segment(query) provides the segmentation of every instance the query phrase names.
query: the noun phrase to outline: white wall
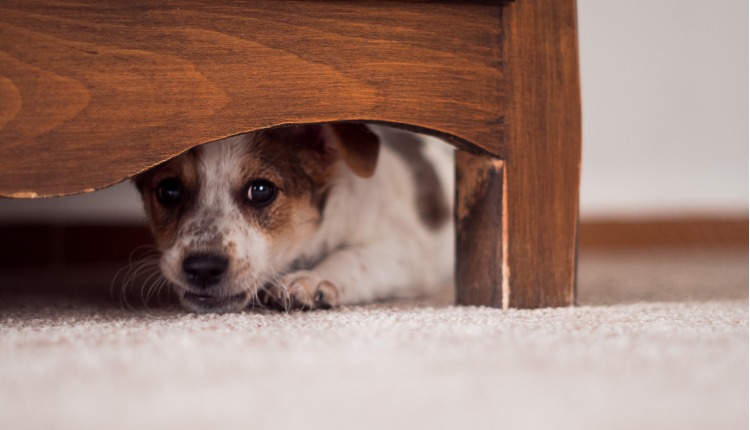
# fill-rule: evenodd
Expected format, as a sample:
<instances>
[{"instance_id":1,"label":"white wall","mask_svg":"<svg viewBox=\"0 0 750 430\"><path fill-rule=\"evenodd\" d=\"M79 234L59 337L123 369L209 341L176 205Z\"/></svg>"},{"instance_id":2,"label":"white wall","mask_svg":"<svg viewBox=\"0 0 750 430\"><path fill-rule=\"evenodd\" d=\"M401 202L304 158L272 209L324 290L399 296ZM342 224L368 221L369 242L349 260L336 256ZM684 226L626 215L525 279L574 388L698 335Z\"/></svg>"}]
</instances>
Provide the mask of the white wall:
<instances>
[{"instance_id":1,"label":"white wall","mask_svg":"<svg viewBox=\"0 0 750 430\"><path fill-rule=\"evenodd\" d=\"M112 187L91 193L57 198L26 200L0 199L0 223L23 222L66 223L75 222L100 224L113 223L145 223L145 217L139 195L130 180Z\"/></svg>"},{"instance_id":2,"label":"white wall","mask_svg":"<svg viewBox=\"0 0 750 430\"><path fill-rule=\"evenodd\" d=\"M631 214L644 215L738 212L747 214L748 198L748 0L579 0L579 37L583 102L584 137L581 199L582 217Z\"/></svg>"},{"instance_id":3,"label":"white wall","mask_svg":"<svg viewBox=\"0 0 750 430\"><path fill-rule=\"evenodd\" d=\"M584 142L581 199L582 219L601 217L724 214L748 214L748 0L578 0L581 71L583 95ZM36 201L0 201L0 220L79 220L88 222L141 221L140 202L128 183L86 196Z\"/></svg>"}]
</instances>

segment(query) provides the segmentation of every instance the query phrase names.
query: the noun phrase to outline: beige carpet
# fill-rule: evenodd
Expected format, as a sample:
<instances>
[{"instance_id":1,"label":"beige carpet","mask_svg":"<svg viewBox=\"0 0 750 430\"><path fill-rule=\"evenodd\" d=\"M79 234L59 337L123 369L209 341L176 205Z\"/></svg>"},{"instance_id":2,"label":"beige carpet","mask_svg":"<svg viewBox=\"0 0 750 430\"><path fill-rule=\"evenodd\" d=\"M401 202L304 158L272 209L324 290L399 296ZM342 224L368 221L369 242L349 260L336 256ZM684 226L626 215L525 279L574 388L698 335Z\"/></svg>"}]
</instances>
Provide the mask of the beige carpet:
<instances>
[{"instance_id":1,"label":"beige carpet","mask_svg":"<svg viewBox=\"0 0 750 430\"><path fill-rule=\"evenodd\" d=\"M173 306L128 310L78 290L31 288L19 293L17 277L0 275L7 286L0 298L0 429L204 429L208 428L433 429L747 429L748 421L748 258L746 250L699 252L632 252L583 254L579 267L579 308L522 311L450 306L450 292L420 301L389 303L319 312L282 314L251 312L228 315L190 315ZM76 283L61 276L59 284Z\"/></svg>"}]
</instances>

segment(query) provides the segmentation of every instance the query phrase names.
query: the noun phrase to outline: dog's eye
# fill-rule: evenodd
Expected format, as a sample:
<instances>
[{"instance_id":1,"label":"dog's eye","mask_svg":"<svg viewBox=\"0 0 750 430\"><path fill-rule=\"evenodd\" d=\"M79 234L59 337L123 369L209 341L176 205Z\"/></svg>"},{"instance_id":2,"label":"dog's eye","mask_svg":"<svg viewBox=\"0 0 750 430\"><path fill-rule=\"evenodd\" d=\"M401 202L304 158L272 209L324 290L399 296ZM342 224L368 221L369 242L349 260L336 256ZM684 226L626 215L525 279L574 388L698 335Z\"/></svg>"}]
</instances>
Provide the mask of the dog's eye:
<instances>
[{"instance_id":1,"label":"dog's eye","mask_svg":"<svg viewBox=\"0 0 750 430\"><path fill-rule=\"evenodd\" d=\"M178 178L167 178L158 183L156 190L156 197L159 202L166 207L172 206L179 202L182 194L182 185Z\"/></svg>"},{"instance_id":2,"label":"dog's eye","mask_svg":"<svg viewBox=\"0 0 750 430\"><path fill-rule=\"evenodd\" d=\"M248 185L247 192L247 201L251 206L258 207L262 207L271 203L276 198L276 187L272 182L262 179L254 180Z\"/></svg>"}]
</instances>

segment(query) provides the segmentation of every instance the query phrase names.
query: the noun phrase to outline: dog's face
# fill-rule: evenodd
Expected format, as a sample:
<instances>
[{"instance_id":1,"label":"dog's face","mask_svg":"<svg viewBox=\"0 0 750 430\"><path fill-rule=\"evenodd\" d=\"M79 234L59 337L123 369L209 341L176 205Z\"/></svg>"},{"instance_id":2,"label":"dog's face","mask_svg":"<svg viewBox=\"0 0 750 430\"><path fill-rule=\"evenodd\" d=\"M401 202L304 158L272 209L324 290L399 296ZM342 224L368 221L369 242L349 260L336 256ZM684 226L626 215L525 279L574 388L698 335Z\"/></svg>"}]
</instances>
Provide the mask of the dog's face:
<instances>
[{"instance_id":1,"label":"dog's face","mask_svg":"<svg viewBox=\"0 0 750 430\"><path fill-rule=\"evenodd\" d=\"M330 187L343 162L358 175L367 176L373 173L378 153L378 138L363 126L354 124L288 127L241 135L197 147L137 177L136 184L141 193L155 240L162 253L160 264L162 272L173 285L182 302L188 309L199 312L225 312L243 309L263 286L295 262L320 225Z\"/></svg>"}]
</instances>

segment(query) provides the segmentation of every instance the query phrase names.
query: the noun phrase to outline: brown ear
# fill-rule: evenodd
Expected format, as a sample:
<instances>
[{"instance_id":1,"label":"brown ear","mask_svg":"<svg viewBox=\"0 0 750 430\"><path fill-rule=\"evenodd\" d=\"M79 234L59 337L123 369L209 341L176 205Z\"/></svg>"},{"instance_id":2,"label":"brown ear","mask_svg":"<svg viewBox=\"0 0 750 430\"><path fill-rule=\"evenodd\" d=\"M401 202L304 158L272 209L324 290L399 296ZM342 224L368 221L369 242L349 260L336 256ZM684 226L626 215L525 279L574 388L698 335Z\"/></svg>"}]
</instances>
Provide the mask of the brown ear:
<instances>
[{"instance_id":1,"label":"brown ear","mask_svg":"<svg viewBox=\"0 0 750 430\"><path fill-rule=\"evenodd\" d=\"M338 153L341 158L352 171L357 175L364 178L371 177L374 173L377 163L380 145L379 137L363 124L347 123L332 123L325 126L328 136L335 145Z\"/></svg>"}]
</instances>

